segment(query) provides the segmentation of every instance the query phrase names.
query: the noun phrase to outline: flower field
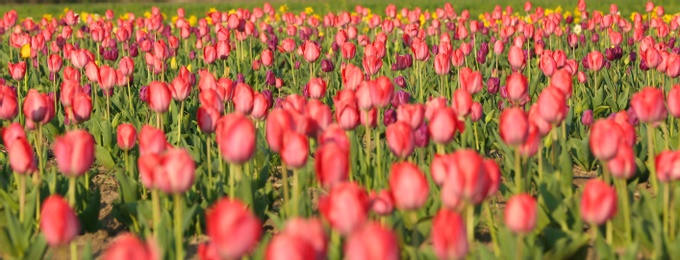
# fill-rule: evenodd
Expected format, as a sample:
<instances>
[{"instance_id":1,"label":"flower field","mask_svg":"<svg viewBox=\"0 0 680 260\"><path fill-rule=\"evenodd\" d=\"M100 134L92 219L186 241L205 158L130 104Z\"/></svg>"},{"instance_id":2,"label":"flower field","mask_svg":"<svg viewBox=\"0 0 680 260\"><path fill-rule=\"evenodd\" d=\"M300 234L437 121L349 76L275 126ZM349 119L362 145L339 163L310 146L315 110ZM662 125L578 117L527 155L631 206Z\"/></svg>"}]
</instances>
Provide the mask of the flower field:
<instances>
[{"instance_id":1,"label":"flower field","mask_svg":"<svg viewBox=\"0 0 680 260\"><path fill-rule=\"evenodd\" d=\"M2 121L0 163L0 259L554 259L680 259L680 65L680 5L623 1L619 4L579 2L569 8L512 0L510 6L438 3L400 5L379 1L368 7L345 1L333 6L273 3L249 4L232 8L139 4L116 7L79 5L53 12L60 5L6 10L0 21L0 117Z\"/></svg>"}]
</instances>

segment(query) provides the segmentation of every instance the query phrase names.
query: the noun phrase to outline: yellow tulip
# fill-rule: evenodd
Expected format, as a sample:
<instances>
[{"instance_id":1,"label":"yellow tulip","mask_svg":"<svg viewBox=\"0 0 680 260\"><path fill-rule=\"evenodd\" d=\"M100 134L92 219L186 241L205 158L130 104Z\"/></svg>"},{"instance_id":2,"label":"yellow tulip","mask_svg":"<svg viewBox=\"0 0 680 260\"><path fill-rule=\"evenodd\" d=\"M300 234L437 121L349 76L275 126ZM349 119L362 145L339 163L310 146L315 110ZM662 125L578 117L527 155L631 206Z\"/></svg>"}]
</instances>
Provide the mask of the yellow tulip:
<instances>
[{"instance_id":1,"label":"yellow tulip","mask_svg":"<svg viewBox=\"0 0 680 260\"><path fill-rule=\"evenodd\" d=\"M21 52L20 50L21 56L22 58L26 59L31 57L31 51L30 44L26 44L21 47Z\"/></svg>"}]
</instances>

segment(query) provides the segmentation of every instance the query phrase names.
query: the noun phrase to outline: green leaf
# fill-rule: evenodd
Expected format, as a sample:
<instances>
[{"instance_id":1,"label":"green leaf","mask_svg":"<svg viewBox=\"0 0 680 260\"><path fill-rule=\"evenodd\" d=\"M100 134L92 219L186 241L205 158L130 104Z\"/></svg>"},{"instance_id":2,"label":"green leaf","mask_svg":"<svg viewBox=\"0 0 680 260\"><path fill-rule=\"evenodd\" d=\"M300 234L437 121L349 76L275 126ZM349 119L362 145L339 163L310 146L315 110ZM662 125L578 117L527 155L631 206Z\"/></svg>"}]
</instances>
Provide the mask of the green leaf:
<instances>
[{"instance_id":1,"label":"green leaf","mask_svg":"<svg viewBox=\"0 0 680 260\"><path fill-rule=\"evenodd\" d=\"M46 241L43 235L37 235L31 242L31 246L29 247L27 251L28 253L25 257L25 259L42 259L46 251L48 246Z\"/></svg>"},{"instance_id":2,"label":"green leaf","mask_svg":"<svg viewBox=\"0 0 680 260\"><path fill-rule=\"evenodd\" d=\"M95 148L95 157L97 162L103 166L108 169L111 169L115 167L115 163L109 151L105 148L98 144Z\"/></svg>"}]
</instances>

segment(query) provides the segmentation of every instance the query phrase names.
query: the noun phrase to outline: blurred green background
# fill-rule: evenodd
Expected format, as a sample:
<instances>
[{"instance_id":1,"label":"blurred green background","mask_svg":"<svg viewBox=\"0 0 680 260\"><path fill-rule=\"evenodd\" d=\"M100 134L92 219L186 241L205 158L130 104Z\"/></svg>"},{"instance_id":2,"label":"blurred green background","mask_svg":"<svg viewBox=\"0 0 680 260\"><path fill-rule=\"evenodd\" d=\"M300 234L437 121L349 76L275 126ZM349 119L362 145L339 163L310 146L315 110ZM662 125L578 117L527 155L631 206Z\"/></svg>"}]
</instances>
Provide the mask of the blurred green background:
<instances>
[{"instance_id":1,"label":"blurred green background","mask_svg":"<svg viewBox=\"0 0 680 260\"><path fill-rule=\"evenodd\" d=\"M517 11L522 11L525 0L400 0L376 0L372 1L350 0L335 0L331 1L317 0L237 0L215 1L210 0L148 1L122 0L118 1L72 0L1 0L8 3L0 5L0 12L3 13L11 9L17 10L20 17L41 17L45 14L58 15L62 14L67 7L78 12L98 13L102 14L108 9L113 9L117 16L127 11L140 15L155 5L169 16L175 15L177 7L183 7L188 15L203 16L211 7L223 11L241 7L246 8L261 7L265 2L269 2L276 8L282 5L286 4L291 11L301 11L310 6L318 14L324 14L330 11L353 10L354 5L361 5L370 9L375 13L383 14L385 6L391 3L395 4L398 8L419 6L424 10L433 11L447 2L451 2L457 12L467 9L476 17L480 13L491 11L495 5L505 6L510 5ZM645 0L625 0L603 1L597 1L587 1L589 9L608 11L611 3L617 4L621 13L626 16L635 11L644 12ZM573 11L577 4L577 0L533 0L534 7L554 8L561 6L564 11ZM652 1L657 5L662 5L668 14L680 12L680 0Z\"/></svg>"}]
</instances>

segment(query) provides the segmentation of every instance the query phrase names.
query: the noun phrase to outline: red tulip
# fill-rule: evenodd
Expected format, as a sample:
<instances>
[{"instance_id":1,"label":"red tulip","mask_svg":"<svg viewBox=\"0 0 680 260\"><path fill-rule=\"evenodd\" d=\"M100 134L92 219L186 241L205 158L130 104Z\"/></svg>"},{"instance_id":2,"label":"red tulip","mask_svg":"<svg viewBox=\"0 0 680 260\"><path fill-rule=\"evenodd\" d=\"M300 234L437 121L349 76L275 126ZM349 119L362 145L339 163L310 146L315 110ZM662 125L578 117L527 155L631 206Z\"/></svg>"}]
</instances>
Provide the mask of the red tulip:
<instances>
[{"instance_id":1,"label":"red tulip","mask_svg":"<svg viewBox=\"0 0 680 260\"><path fill-rule=\"evenodd\" d=\"M321 221L316 218L307 219L293 218L286 223L283 233L295 237L302 239L311 245L316 259L324 258L326 256L327 246L327 240L328 240Z\"/></svg>"},{"instance_id":2,"label":"red tulip","mask_svg":"<svg viewBox=\"0 0 680 260\"><path fill-rule=\"evenodd\" d=\"M169 148L163 155L154 172L154 178L156 187L160 190L167 194L182 194L192 187L194 181L195 173L195 165L193 160L186 150L175 148Z\"/></svg>"},{"instance_id":3,"label":"red tulip","mask_svg":"<svg viewBox=\"0 0 680 260\"><path fill-rule=\"evenodd\" d=\"M21 174L29 174L36 170L36 162L31 145L28 142L25 136L18 136L14 138L10 141L5 139L5 145L9 158L11 169L15 172Z\"/></svg>"},{"instance_id":4,"label":"red tulip","mask_svg":"<svg viewBox=\"0 0 680 260\"><path fill-rule=\"evenodd\" d=\"M153 127L146 125L144 125L141 130L138 137L140 155L151 154L160 154L165 150L167 142L166 143L165 135L162 131Z\"/></svg>"},{"instance_id":5,"label":"red tulip","mask_svg":"<svg viewBox=\"0 0 680 260\"><path fill-rule=\"evenodd\" d=\"M117 143L121 150L129 151L134 147L136 142L137 136L136 130L133 125L124 123L125 124L120 124L117 128Z\"/></svg>"},{"instance_id":6,"label":"red tulip","mask_svg":"<svg viewBox=\"0 0 680 260\"><path fill-rule=\"evenodd\" d=\"M452 210L443 208L434 216L432 223L432 246L438 259L462 259L467 255L468 249L467 233L463 219L459 214Z\"/></svg>"},{"instance_id":7,"label":"red tulip","mask_svg":"<svg viewBox=\"0 0 680 260\"><path fill-rule=\"evenodd\" d=\"M85 67L85 75L91 83L98 83L99 79L99 69L97 65L93 61L89 61Z\"/></svg>"},{"instance_id":8,"label":"red tulip","mask_svg":"<svg viewBox=\"0 0 680 260\"><path fill-rule=\"evenodd\" d=\"M305 107L305 114L315 122L318 127L322 130L329 126L332 123L333 117L331 110L329 106L317 100L310 100Z\"/></svg>"},{"instance_id":9,"label":"red tulip","mask_svg":"<svg viewBox=\"0 0 680 260\"><path fill-rule=\"evenodd\" d=\"M267 49L263 50L265 51L262 51L261 56L262 64L267 67L269 67L273 65L274 61L273 53L271 50Z\"/></svg>"},{"instance_id":10,"label":"red tulip","mask_svg":"<svg viewBox=\"0 0 680 260\"><path fill-rule=\"evenodd\" d=\"M478 71L473 71L468 68L464 68L459 71L459 78L462 89L466 90L468 93L473 94L477 93L481 90L483 86L482 81L482 74Z\"/></svg>"},{"instance_id":11,"label":"red tulip","mask_svg":"<svg viewBox=\"0 0 680 260\"><path fill-rule=\"evenodd\" d=\"M234 164L242 164L251 159L255 151L256 139L256 130L252 122L246 117L239 113L231 113L221 118L218 124L216 133L217 135L217 142L223 157L228 162Z\"/></svg>"},{"instance_id":12,"label":"red tulip","mask_svg":"<svg viewBox=\"0 0 680 260\"><path fill-rule=\"evenodd\" d=\"M663 182L675 181L680 180L680 153L676 151L667 151L660 152L655 159L656 175L658 180Z\"/></svg>"},{"instance_id":13,"label":"red tulip","mask_svg":"<svg viewBox=\"0 0 680 260\"><path fill-rule=\"evenodd\" d=\"M487 174L489 183L486 195L486 198L488 198L495 194L499 190L501 181L501 171L497 163L492 159L485 159L484 162L485 169Z\"/></svg>"},{"instance_id":14,"label":"red tulip","mask_svg":"<svg viewBox=\"0 0 680 260\"><path fill-rule=\"evenodd\" d=\"M336 120L341 127L345 130L351 130L355 128L359 125L360 121L360 116L359 111L357 108L356 102L351 102L353 101L344 101L336 102L335 107L336 107L335 116Z\"/></svg>"},{"instance_id":15,"label":"red tulip","mask_svg":"<svg viewBox=\"0 0 680 260\"><path fill-rule=\"evenodd\" d=\"M551 86L555 87L560 90L564 94L566 98L570 98L572 95L572 77L570 73L565 69L560 69L555 72L551 78Z\"/></svg>"},{"instance_id":16,"label":"red tulip","mask_svg":"<svg viewBox=\"0 0 680 260\"><path fill-rule=\"evenodd\" d=\"M148 102L150 109L157 113L163 113L167 112L170 104L171 98L171 94L169 89L165 83L157 81L154 81L149 84L148 89L148 94L149 100Z\"/></svg>"},{"instance_id":17,"label":"red tulip","mask_svg":"<svg viewBox=\"0 0 680 260\"><path fill-rule=\"evenodd\" d=\"M453 94L452 101L451 99L452 104L451 106L457 115L462 118L468 115L470 112L471 107L473 102L472 97L470 93L463 89L457 89Z\"/></svg>"},{"instance_id":18,"label":"red tulip","mask_svg":"<svg viewBox=\"0 0 680 260\"><path fill-rule=\"evenodd\" d=\"M265 260L289 259L293 260L316 259L316 253L313 246L307 241L300 237L291 235L286 233L282 233L274 236L267 247L265 255Z\"/></svg>"},{"instance_id":19,"label":"red tulip","mask_svg":"<svg viewBox=\"0 0 680 260\"><path fill-rule=\"evenodd\" d=\"M199 103L203 106L207 108L211 108L217 111L218 114L221 114L224 110L224 103L222 99L217 92L213 89L205 89L200 92L198 96L199 98Z\"/></svg>"},{"instance_id":20,"label":"red tulip","mask_svg":"<svg viewBox=\"0 0 680 260\"><path fill-rule=\"evenodd\" d=\"M588 223L596 225L602 225L608 220L614 217L617 211L617 199L616 190L608 185L600 179L592 179L586 183L581 200L580 205L581 218Z\"/></svg>"},{"instance_id":21,"label":"red tulip","mask_svg":"<svg viewBox=\"0 0 680 260\"><path fill-rule=\"evenodd\" d=\"M318 138L320 146L327 143L334 142L344 151L349 151L350 147L350 143L346 133L339 125L335 124L331 124L324 130Z\"/></svg>"},{"instance_id":22,"label":"red tulip","mask_svg":"<svg viewBox=\"0 0 680 260\"><path fill-rule=\"evenodd\" d=\"M7 127L1 130L2 134L2 139L5 146L5 147L9 148L11 145L13 141L19 138L26 138L26 135L22 126L17 122L13 122Z\"/></svg>"},{"instance_id":23,"label":"red tulip","mask_svg":"<svg viewBox=\"0 0 680 260\"><path fill-rule=\"evenodd\" d=\"M55 139L53 151L56 158L59 171L65 175L71 177L76 177L85 174L91 167L94 161L95 146L93 137L86 130L74 130L68 132L64 135Z\"/></svg>"},{"instance_id":24,"label":"red tulip","mask_svg":"<svg viewBox=\"0 0 680 260\"><path fill-rule=\"evenodd\" d=\"M10 76L15 80L18 81L23 79L26 73L26 62L22 61L15 64L8 62L8 68Z\"/></svg>"},{"instance_id":25,"label":"red tulip","mask_svg":"<svg viewBox=\"0 0 680 260\"><path fill-rule=\"evenodd\" d=\"M524 68L525 64L525 58L522 49L516 46L512 45L510 48L508 56L508 60L510 64L513 71L518 71Z\"/></svg>"},{"instance_id":26,"label":"red tulip","mask_svg":"<svg viewBox=\"0 0 680 260\"><path fill-rule=\"evenodd\" d=\"M447 75L450 71L450 67L451 65L449 61L449 56L444 53L440 53L435 56L434 62L435 72L439 75Z\"/></svg>"},{"instance_id":27,"label":"red tulip","mask_svg":"<svg viewBox=\"0 0 680 260\"><path fill-rule=\"evenodd\" d=\"M418 167L408 162L402 162L393 164L390 171L389 185L396 207L402 210L416 210L422 207L428 199L429 191L428 181Z\"/></svg>"},{"instance_id":28,"label":"red tulip","mask_svg":"<svg viewBox=\"0 0 680 260\"><path fill-rule=\"evenodd\" d=\"M432 141L438 144L448 144L454 137L457 130L463 131L465 125L461 122L459 122L455 112L450 108L445 107L436 110L433 114L428 125L429 131Z\"/></svg>"},{"instance_id":29,"label":"red tulip","mask_svg":"<svg viewBox=\"0 0 680 260\"><path fill-rule=\"evenodd\" d=\"M63 63L61 56L60 56L56 54L51 54L47 60L48 70L52 73L56 73L61 70Z\"/></svg>"},{"instance_id":30,"label":"red tulip","mask_svg":"<svg viewBox=\"0 0 680 260\"><path fill-rule=\"evenodd\" d=\"M448 159L453 161L448 166L446 176L442 188L442 199L444 204L451 208L456 208L455 200L468 201L475 204L479 203L486 197L490 183L490 179L487 167L482 157L472 150L467 149L457 151Z\"/></svg>"},{"instance_id":31,"label":"red tulip","mask_svg":"<svg viewBox=\"0 0 680 260\"><path fill-rule=\"evenodd\" d=\"M311 63L316 61L319 58L320 54L320 49L315 43L308 41L307 41L301 46L300 46L302 50L304 58L306 61Z\"/></svg>"},{"instance_id":32,"label":"red tulip","mask_svg":"<svg viewBox=\"0 0 680 260\"><path fill-rule=\"evenodd\" d=\"M71 63L75 68L80 69L84 68L91 60L88 54L90 52L85 49L82 49L78 50L73 50L70 57L71 59Z\"/></svg>"},{"instance_id":33,"label":"red tulip","mask_svg":"<svg viewBox=\"0 0 680 260\"><path fill-rule=\"evenodd\" d=\"M184 101L190 94L191 92L191 88L190 83L181 77L178 76L173 80L171 84L168 85L169 88L173 99L180 102Z\"/></svg>"},{"instance_id":34,"label":"red tulip","mask_svg":"<svg viewBox=\"0 0 680 260\"><path fill-rule=\"evenodd\" d=\"M214 46L212 45L206 45L203 49L203 56L204 62L208 64L212 64L216 61L217 57L217 52Z\"/></svg>"},{"instance_id":35,"label":"red tulip","mask_svg":"<svg viewBox=\"0 0 680 260\"><path fill-rule=\"evenodd\" d=\"M566 116L567 112L566 107L566 98L562 91L561 91L555 87L546 87L540 94L537 102L538 106L538 110L541 117L547 122L551 124L556 125L562 122Z\"/></svg>"},{"instance_id":36,"label":"red tulip","mask_svg":"<svg viewBox=\"0 0 680 260\"><path fill-rule=\"evenodd\" d=\"M470 118L472 122L476 122L480 120L483 115L483 110L482 105L478 102L473 102L470 112Z\"/></svg>"},{"instance_id":37,"label":"red tulip","mask_svg":"<svg viewBox=\"0 0 680 260\"><path fill-rule=\"evenodd\" d=\"M98 82L101 89L106 90L110 89L116 84L117 80L116 70L106 65L102 65L99 69L98 74Z\"/></svg>"},{"instance_id":38,"label":"red tulip","mask_svg":"<svg viewBox=\"0 0 680 260\"><path fill-rule=\"evenodd\" d=\"M526 115L522 109L518 108L511 108L503 110L501 114L499 122L500 135L503 140L507 145L512 146L518 146L524 143L528 135L529 130L529 126L528 119Z\"/></svg>"},{"instance_id":39,"label":"red tulip","mask_svg":"<svg viewBox=\"0 0 680 260\"><path fill-rule=\"evenodd\" d=\"M344 235L350 234L361 226L367 221L369 206L367 194L357 184L350 182L341 182L332 187L327 196L320 198L319 203L319 211L335 230Z\"/></svg>"},{"instance_id":40,"label":"red tulip","mask_svg":"<svg viewBox=\"0 0 680 260\"><path fill-rule=\"evenodd\" d=\"M536 225L537 213L537 204L534 198L527 194L518 194L510 198L507 203L504 212L505 225L514 233L526 234L532 232Z\"/></svg>"},{"instance_id":41,"label":"red tulip","mask_svg":"<svg viewBox=\"0 0 680 260\"><path fill-rule=\"evenodd\" d=\"M643 52L641 53L642 59L646 61L648 68L655 68L659 67L662 62L662 54L654 48L648 48Z\"/></svg>"},{"instance_id":42,"label":"red tulip","mask_svg":"<svg viewBox=\"0 0 680 260\"><path fill-rule=\"evenodd\" d=\"M235 259L240 258L253 249L261 237L262 229L261 224L255 215L247 210L245 206L239 201L226 198L218 201L206 212L206 233L211 239L211 243L216 247L218 252L222 259Z\"/></svg>"},{"instance_id":43,"label":"red tulip","mask_svg":"<svg viewBox=\"0 0 680 260\"><path fill-rule=\"evenodd\" d=\"M102 258L104 260L116 260L120 259L135 260L158 259L156 249L149 240L146 244L136 236L130 233L125 233L117 236L104 252Z\"/></svg>"},{"instance_id":44,"label":"red tulip","mask_svg":"<svg viewBox=\"0 0 680 260\"><path fill-rule=\"evenodd\" d=\"M92 102L90 97L87 93L79 92L74 97L72 103L72 110L74 119L79 123L84 122L90 119L91 114L92 110Z\"/></svg>"},{"instance_id":45,"label":"red tulip","mask_svg":"<svg viewBox=\"0 0 680 260\"><path fill-rule=\"evenodd\" d=\"M74 239L80 233L80 226L79 221L74 211L64 199L58 195L52 195L43 201L41 209L41 215L46 217L40 218L40 228L48 244L53 247L66 245Z\"/></svg>"},{"instance_id":46,"label":"red tulip","mask_svg":"<svg viewBox=\"0 0 680 260\"><path fill-rule=\"evenodd\" d=\"M382 59L374 55L368 55L370 56L365 56L362 60L362 65L365 72L370 76L375 75L379 72L382 67Z\"/></svg>"},{"instance_id":47,"label":"red tulip","mask_svg":"<svg viewBox=\"0 0 680 260\"><path fill-rule=\"evenodd\" d=\"M386 130L386 138L388 146L395 155L400 158L406 158L413 152L414 148L414 136L413 131L410 125L404 122L400 122L398 121L388 126Z\"/></svg>"},{"instance_id":48,"label":"red tulip","mask_svg":"<svg viewBox=\"0 0 680 260\"><path fill-rule=\"evenodd\" d=\"M552 129L552 125L545 120L540 114L539 107L537 103L536 103L531 106L531 107L529 111L528 118L529 122L537 127L539 131L539 133L542 137L545 136L550 133L551 129Z\"/></svg>"},{"instance_id":49,"label":"red tulip","mask_svg":"<svg viewBox=\"0 0 680 260\"><path fill-rule=\"evenodd\" d=\"M306 136L293 131L284 134L284 137L280 153L281 153L281 160L289 167L293 169L298 169L304 167L306 163L309 151L309 143Z\"/></svg>"},{"instance_id":50,"label":"red tulip","mask_svg":"<svg viewBox=\"0 0 680 260\"><path fill-rule=\"evenodd\" d=\"M269 107L269 101L263 94L259 93L255 93L253 100L253 108L250 115L255 119L258 120L263 120L267 115L267 114Z\"/></svg>"},{"instance_id":51,"label":"red tulip","mask_svg":"<svg viewBox=\"0 0 680 260\"><path fill-rule=\"evenodd\" d=\"M587 59L589 67L589 69L596 72L602 69L604 65L604 57L602 53L597 51L592 51L587 55Z\"/></svg>"},{"instance_id":52,"label":"red tulip","mask_svg":"<svg viewBox=\"0 0 680 260\"><path fill-rule=\"evenodd\" d=\"M341 49L342 55L344 59L350 60L354 58L356 51L356 46L352 43L350 42L346 42L342 44Z\"/></svg>"},{"instance_id":53,"label":"red tulip","mask_svg":"<svg viewBox=\"0 0 680 260\"><path fill-rule=\"evenodd\" d=\"M394 260L400 259L399 246L397 238L391 230L377 223L369 223L354 232L348 237L344 247L344 254L347 260L373 259Z\"/></svg>"},{"instance_id":54,"label":"red tulip","mask_svg":"<svg viewBox=\"0 0 680 260\"><path fill-rule=\"evenodd\" d=\"M326 83L323 79L319 78L311 78L308 84L309 95L311 99L321 99L325 96L327 87Z\"/></svg>"},{"instance_id":55,"label":"red tulip","mask_svg":"<svg viewBox=\"0 0 680 260\"><path fill-rule=\"evenodd\" d=\"M418 128L422 123L424 118L425 110L425 106L421 104L401 104L397 109L397 120L402 121L408 123L414 129Z\"/></svg>"},{"instance_id":56,"label":"red tulip","mask_svg":"<svg viewBox=\"0 0 680 260\"><path fill-rule=\"evenodd\" d=\"M347 64L341 71L342 73L342 80L344 88L345 89L356 90L359 85L363 80L363 74L360 68L357 67L351 64Z\"/></svg>"},{"instance_id":57,"label":"red tulip","mask_svg":"<svg viewBox=\"0 0 680 260\"><path fill-rule=\"evenodd\" d=\"M118 67L121 71L124 76L131 76L134 72L134 60L131 58L127 56L125 56L120 59Z\"/></svg>"},{"instance_id":58,"label":"red tulip","mask_svg":"<svg viewBox=\"0 0 680 260\"><path fill-rule=\"evenodd\" d=\"M392 214L394 207L394 200L390 191L388 190L383 190L379 192L372 191L369 195L370 205L371 211L378 215L384 216Z\"/></svg>"},{"instance_id":59,"label":"red tulip","mask_svg":"<svg viewBox=\"0 0 680 260\"><path fill-rule=\"evenodd\" d=\"M68 66L64 68L63 76L65 81L72 80L70 81L80 82L81 78L81 74L80 71L72 67Z\"/></svg>"},{"instance_id":60,"label":"red tulip","mask_svg":"<svg viewBox=\"0 0 680 260\"><path fill-rule=\"evenodd\" d=\"M244 114L248 114L252 111L253 105L253 92L250 86L242 83L238 83L234 89L234 94L233 99L234 109L239 112Z\"/></svg>"},{"instance_id":61,"label":"red tulip","mask_svg":"<svg viewBox=\"0 0 680 260\"><path fill-rule=\"evenodd\" d=\"M618 150L615 157L608 161L607 162L607 166L609 170L612 175L617 178L628 179L632 177L635 173L637 168L636 167L635 160L636 158L631 146L625 145L619 145Z\"/></svg>"},{"instance_id":62,"label":"red tulip","mask_svg":"<svg viewBox=\"0 0 680 260\"><path fill-rule=\"evenodd\" d=\"M530 157L535 155L538 151L539 147L541 143L541 138L538 127L529 120L529 129L527 137L525 143L519 146L519 152L522 157Z\"/></svg>"},{"instance_id":63,"label":"red tulip","mask_svg":"<svg viewBox=\"0 0 680 260\"><path fill-rule=\"evenodd\" d=\"M660 89L649 87L645 87L637 93L632 96L631 101L631 107L641 122L657 124L655 123L665 120L667 113L664 103L664 92Z\"/></svg>"},{"instance_id":64,"label":"red tulip","mask_svg":"<svg viewBox=\"0 0 680 260\"><path fill-rule=\"evenodd\" d=\"M274 152L279 152L282 146L284 136L288 131L293 129L293 121L290 115L286 110L275 108L269 114L267 118L266 127L266 132L265 137L269 146L269 149Z\"/></svg>"},{"instance_id":65,"label":"red tulip","mask_svg":"<svg viewBox=\"0 0 680 260\"><path fill-rule=\"evenodd\" d=\"M394 87L391 80L385 76L381 76L375 80L375 84L371 84L370 92L374 107L378 108L382 108L388 106L391 102L394 96Z\"/></svg>"},{"instance_id":66,"label":"red tulip","mask_svg":"<svg viewBox=\"0 0 680 260\"><path fill-rule=\"evenodd\" d=\"M591 151L596 158L600 160L607 161L615 157L619 148L619 144L621 141L621 135L617 125L613 120L605 119L607 120L597 120L591 127L590 142L590 147Z\"/></svg>"},{"instance_id":67,"label":"red tulip","mask_svg":"<svg viewBox=\"0 0 680 260\"><path fill-rule=\"evenodd\" d=\"M507 92L507 96L510 103L514 105L522 105L526 104L529 100L529 88L528 83L526 77L520 73L514 71L506 80Z\"/></svg>"},{"instance_id":68,"label":"red tulip","mask_svg":"<svg viewBox=\"0 0 680 260\"><path fill-rule=\"evenodd\" d=\"M16 94L13 90L6 86L0 84L0 119L7 120L11 120L17 116L19 110L19 105Z\"/></svg>"},{"instance_id":69,"label":"red tulip","mask_svg":"<svg viewBox=\"0 0 680 260\"><path fill-rule=\"evenodd\" d=\"M415 59L420 61L424 61L428 59L430 54L428 46L426 42L416 38L411 44L411 49L413 53L413 55Z\"/></svg>"},{"instance_id":70,"label":"red tulip","mask_svg":"<svg viewBox=\"0 0 680 260\"><path fill-rule=\"evenodd\" d=\"M24 101L23 106L23 112L27 119L32 121L34 123L39 123L50 117L48 114L51 111L48 111L51 102L49 98L45 95L40 93L35 89L30 89Z\"/></svg>"},{"instance_id":71,"label":"red tulip","mask_svg":"<svg viewBox=\"0 0 680 260\"><path fill-rule=\"evenodd\" d=\"M557 66L556 62L550 55L546 55L545 51L544 53L540 59L539 67L543 73L546 77L551 77L554 73L557 68Z\"/></svg>"}]
</instances>

